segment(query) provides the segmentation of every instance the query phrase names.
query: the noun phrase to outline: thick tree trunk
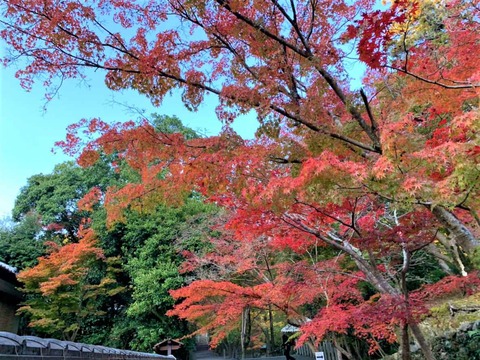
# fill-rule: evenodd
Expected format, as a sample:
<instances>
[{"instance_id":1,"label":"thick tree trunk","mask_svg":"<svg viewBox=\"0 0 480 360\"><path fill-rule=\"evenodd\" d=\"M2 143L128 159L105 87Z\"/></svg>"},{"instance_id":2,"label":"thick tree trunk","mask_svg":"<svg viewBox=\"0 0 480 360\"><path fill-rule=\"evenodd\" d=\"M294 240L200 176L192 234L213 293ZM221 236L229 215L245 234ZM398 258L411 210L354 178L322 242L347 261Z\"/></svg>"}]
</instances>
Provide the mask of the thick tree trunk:
<instances>
[{"instance_id":1,"label":"thick tree trunk","mask_svg":"<svg viewBox=\"0 0 480 360\"><path fill-rule=\"evenodd\" d=\"M435 360L435 358L431 350L430 346L427 342L423 334L423 333L418 324L411 324L410 327L411 331L418 343L426 360Z\"/></svg>"},{"instance_id":2,"label":"thick tree trunk","mask_svg":"<svg viewBox=\"0 0 480 360\"><path fill-rule=\"evenodd\" d=\"M317 235L319 239L332 246L347 253L353 259L357 266L364 274L371 285L375 287L376 290L384 294L397 295L406 294L400 287L393 286L386 275L378 270L377 266L374 260L370 258L366 258L364 254L356 248L346 241L341 242L335 237L329 234L333 239L324 236L305 226L304 228L311 234ZM420 328L417 324L410 324L409 326L414 337L417 341L426 359L427 360L435 360L432 352ZM463 226L463 224L445 209L443 209L457 221L457 225L462 225L466 232L471 235L468 229ZM404 258L407 262L404 266L405 275L408 270L408 258ZM404 248L404 257L407 255Z\"/></svg>"},{"instance_id":3,"label":"thick tree trunk","mask_svg":"<svg viewBox=\"0 0 480 360\"><path fill-rule=\"evenodd\" d=\"M407 281L406 276L410 268L411 253L408 250L405 243L403 243L403 251L402 249L403 257L403 265L401 273L401 288L404 298L406 309L407 316L410 318L409 292L407 286ZM409 330L409 326L408 322L404 322L406 323L402 324L401 331L402 336L401 341L401 350L402 360L411 360L410 347Z\"/></svg>"},{"instance_id":4,"label":"thick tree trunk","mask_svg":"<svg viewBox=\"0 0 480 360\"><path fill-rule=\"evenodd\" d=\"M472 233L453 213L449 211L445 208L441 206L435 206L431 207L431 211L440 222L441 224L445 226L457 243L467 253L471 253L474 249L480 245L479 241Z\"/></svg>"},{"instance_id":5,"label":"thick tree trunk","mask_svg":"<svg viewBox=\"0 0 480 360\"><path fill-rule=\"evenodd\" d=\"M269 352L271 353L275 347L274 327L272 307L270 303L269 306L268 310L269 316L269 322L270 340L270 347Z\"/></svg>"},{"instance_id":6,"label":"thick tree trunk","mask_svg":"<svg viewBox=\"0 0 480 360\"><path fill-rule=\"evenodd\" d=\"M400 291L392 286L382 273L379 272L377 268L368 263L365 259L362 259L358 256L354 257L352 256L357 266L365 275L367 279L371 284L373 286L381 293L395 294L396 295L400 294Z\"/></svg>"},{"instance_id":7,"label":"thick tree trunk","mask_svg":"<svg viewBox=\"0 0 480 360\"><path fill-rule=\"evenodd\" d=\"M363 261L356 261L358 266L364 273L373 286L374 285L379 292L394 295L398 295L402 293L405 295L404 291L391 285L388 280L375 267L366 265L369 263ZM435 360L429 344L426 340L420 327L416 324L409 324L409 327L414 337L418 343L426 360ZM407 330L407 334L405 337L402 328L402 360L410 360L410 351L409 346L408 327ZM404 351L408 357L403 357ZM407 346L409 350L404 350Z\"/></svg>"},{"instance_id":8,"label":"thick tree trunk","mask_svg":"<svg viewBox=\"0 0 480 360\"><path fill-rule=\"evenodd\" d=\"M344 359L347 360L351 360L354 358L353 357L352 353L347 344L347 348L343 348L339 343L336 336L334 334L332 340L334 346L337 351L337 356L340 360L340 358L341 355L342 360ZM339 357L338 354L339 355L340 352L340 355Z\"/></svg>"},{"instance_id":9,"label":"thick tree trunk","mask_svg":"<svg viewBox=\"0 0 480 360\"><path fill-rule=\"evenodd\" d=\"M402 339L401 350L402 360L411 360L410 351L410 346L408 328L408 324L404 324L402 327Z\"/></svg>"},{"instance_id":10,"label":"thick tree trunk","mask_svg":"<svg viewBox=\"0 0 480 360\"><path fill-rule=\"evenodd\" d=\"M439 265L445 273L449 275L453 275L453 273L448 263L452 263L452 260L442 253L439 250L435 245L431 244L430 244L425 247L425 251L436 258L438 262Z\"/></svg>"},{"instance_id":11,"label":"thick tree trunk","mask_svg":"<svg viewBox=\"0 0 480 360\"><path fill-rule=\"evenodd\" d=\"M460 272L462 276L466 276L468 275L466 271L465 266L460 256L460 250L455 240L448 239L446 236L441 233L437 233L437 239L440 241L447 251L449 251Z\"/></svg>"},{"instance_id":12,"label":"thick tree trunk","mask_svg":"<svg viewBox=\"0 0 480 360\"><path fill-rule=\"evenodd\" d=\"M246 354L246 349L250 341L251 326L250 315L250 308L247 306L244 310L242 316L241 341L242 359L244 359Z\"/></svg>"}]
</instances>

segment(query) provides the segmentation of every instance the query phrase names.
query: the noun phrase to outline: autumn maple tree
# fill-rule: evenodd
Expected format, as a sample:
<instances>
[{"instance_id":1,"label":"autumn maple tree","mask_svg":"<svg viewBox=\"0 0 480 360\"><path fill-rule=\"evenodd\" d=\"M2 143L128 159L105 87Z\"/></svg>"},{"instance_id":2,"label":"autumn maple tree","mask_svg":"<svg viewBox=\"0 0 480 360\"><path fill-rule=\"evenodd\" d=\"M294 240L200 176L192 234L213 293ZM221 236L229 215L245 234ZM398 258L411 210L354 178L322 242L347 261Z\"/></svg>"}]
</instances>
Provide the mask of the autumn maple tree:
<instances>
[{"instance_id":1,"label":"autumn maple tree","mask_svg":"<svg viewBox=\"0 0 480 360\"><path fill-rule=\"evenodd\" d=\"M38 264L19 273L18 278L24 285L22 290L26 293L27 298L24 305L20 308L19 312L28 314L30 321L29 326L33 327L42 333L49 334L67 340L74 341L78 334L85 329L87 316L100 315L101 311L97 306L97 299L103 296L113 296L124 290L115 282L114 266L109 266L109 271L104 277L95 281L91 274L91 269L95 267L97 262L113 265L113 259L106 259L102 250L97 246L94 233L90 228L82 227L79 231L80 242L60 246L53 242L48 243L50 249L48 254L40 258Z\"/></svg>"},{"instance_id":2,"label":"autumn maple tree","mask_svg":"<svg viewBox=\"0 0 480 360\"><path fill-rule=\"evenodd\" d=\"M480 52L479 9L477 1L399 0L383 5L374 1L239 0L99 1L52 1L3 0L2 38L8 43L13 55L4 59L6 65L21 55L24 67L16 73L27 89L39 74L47 77L46 84L55 92L58 78L85 77L84 69L104 70L106 85L113 90L133 88L158 104L173 90L181 92L184 105L195 111L207 93L218 96L217 117L227 125L221 135L203 139L186 139L183 135L160 132L148 123L106 124L99 119L84 120L70 127L66 141L60 144L69 154L79 154L78 161L83 167L94 164L100 153L115 154L140 174L140 182L89 193L82 202L86 209L98 200L104 202L112 223L121 220L124 208L144 210L161 202L179 204L191 192L228 209L230 216L224 226L237 242L250 243L263 239L265 249L294 251L300 257L293 263L306 265L282 273L285 261L275 261L276 276L255 284L203 280L173 294L185 299L174 313L191 320L213 312L224 316L224 321L237 321L246 307L274 306L302 325L302 340L318 341L329 332L345 333L348 329L370 341L372 351L378 350L378 340L401 341L403 358L409 359L409 335L413 335L428 360L435 358L418 324L428 312L429 300L452 293L475 291L478 277L467 261L478 249L480 126L478 104L480 73L474 57ZM437 259L446 276L437 287L412 287L409 277L424 252ZM327 302L308 323L300 302L285 309L286 294L275 288L289 281L307 294L304 301L324 296ZM243 140L228 127L236 116L255 112L261 125L254 140ZM358 58L366 67L360 90L354 90L351 62ZM369 284L374 294L359 293L359 281ZM313 251L338 253L329 257L308 257ZM332 265L335 256L346 260ZM226 300L210 305L210 299Z\"/></svg>"}]
</instances>

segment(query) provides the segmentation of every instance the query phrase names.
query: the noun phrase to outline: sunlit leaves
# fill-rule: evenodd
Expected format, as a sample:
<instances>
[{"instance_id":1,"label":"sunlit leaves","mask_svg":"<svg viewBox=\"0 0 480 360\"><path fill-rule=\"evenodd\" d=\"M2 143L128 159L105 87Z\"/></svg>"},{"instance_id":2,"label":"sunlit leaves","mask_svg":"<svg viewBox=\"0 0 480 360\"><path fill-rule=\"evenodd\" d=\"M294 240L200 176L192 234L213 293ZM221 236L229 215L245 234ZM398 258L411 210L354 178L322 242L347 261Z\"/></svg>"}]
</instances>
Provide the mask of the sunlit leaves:
<instances>
[{"instance_id":1,"label":"sunlit leaves","mask_svg":"<svg viewBox=\"0 0 480 360\"><path fill-rule=\"evenodd\" d=\"M26 303L19 311L29 314L31 320L29 326L34 327L46 334L54 334L65 339L74 340L78 332L82 330L85 318L94 315L101 315L101 311L96 308L95 300L101 296L113 296L124 289L118 286L112 278L105 277L97 283L91 283L88 279L89 273L96 263L106 260L101 249L97 247L92 229L81 229L80 242L60 246L54 243L50 243L50 249L48 255L40 258L37 266L22 271L18 276L19 280L24 283L24 290L28 296Z\"/></svg>"},{"instance_id":2,"label":"sunlit leaves","mask_svg":"<svg viewBox=\"0 0 480 360\"><path fill-rule=\"evenodd\" d=\"M371 352L379 349L375 339L393 342L393 328L409 324L418 340L422 340L417 325L429 304L409 295L412 287L408 275L422 266L413 260L418 252L429 250L446 272L466 273L463 261L478 246L479 166L478 66L473 54L479 53L478 6L468 1L395 1L382 6L372 1L209 1L181 0L147 3L115 1L89 2L83 6L67 0L57 9L49 2L9 1L3 2L10 19L1 35L16 52L29 55L27 67L19 72L28 87L35 75L79 77L84 66L103 70L111 90L135 89L159 106L166 94L180 88L185 105L195 111L208 92L218 97L217 117L226 125L221 134L207 138L189 138L184 132L166 133L146 121L107 125L96 119L71 126L66 141L60 144L69 154L77 154L81 165L90 166L107 153L113 170L124 164L135 174L135 181L90 192L81 204L90 210L97 199L105 206L110 226L125 219L127 211L150 212L164 202L178 207L189 195L225 207L228 215L221 225L221 237L212 241L213 250L207 254L189 253L184 270L199 271L208 264L218 270L205 272L216 278L203 279L173 293L184 300L171 313L198 323L204 330L216 328L218 340L234 328L245 309L265 310L269 306L305 322L304 304L298 294L307 302L325 301L310 325L303 326L304 338L351 331L359 338L370 339ZM262 126L255 140L243 140L227 126L251 110L257 113ZM351 91L350 79L359 77L345 60L356 55L367 66L361 91ZM373 297L360 293L358 279L369 284ZM426 346L422 348L428 360L433 358Z\"/></svg>"}]
</instances>

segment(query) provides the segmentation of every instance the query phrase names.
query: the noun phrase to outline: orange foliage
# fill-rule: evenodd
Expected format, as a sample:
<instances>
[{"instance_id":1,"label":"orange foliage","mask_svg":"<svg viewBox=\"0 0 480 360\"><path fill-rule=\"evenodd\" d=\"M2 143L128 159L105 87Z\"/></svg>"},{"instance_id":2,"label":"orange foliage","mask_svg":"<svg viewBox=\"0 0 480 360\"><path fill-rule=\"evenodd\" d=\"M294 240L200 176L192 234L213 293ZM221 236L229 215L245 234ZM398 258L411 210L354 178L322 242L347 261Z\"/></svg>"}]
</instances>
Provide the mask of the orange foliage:
<instances>
[{"instance_id":1,"label":"orange foliage","mask_svg":"<svg viewBox=\"0 0 480 360\"><path fill-rule=\"evenodd\" d=\"M100 259L104 258L103 251L96 246L95 236L92 229L81 228L80 233L81 238L78 243L73 243L62 246L60 246L55 243L47 243L50 247L49 253L46 257L39 258L39 262L37 266L25 270L18 274L18 279L29 286L31 284L38 283L40 292L45 296L51 295L64 286L78 284L79 280L87 273L90 260L95 259Z\"/></svg>"},{"instance_id":2,"label":"orange foliage","mask_svg":"<svg viewBox=\"0 0 480 360\"><path fill-rule=\"evenodd\" d=\"M44 73L51 82L59 73L64 77L79 77L86 66L104 70L106 85L113 90L134 88L158 105L171 90L181 89L185 105L195 111L207 93L219 97L218 116L225 126L221 135L187 141L181 135L158 132L147 122L108 125L96 119L71 126L66 140L60 144L68 154L77 153L81 165L90 166L102 152L116 156L139 174L141 181L99 193L96 189L82 201L87 210L96 199L103 198L110 222L121 221L125 208L146 211L161 202L178 204L191 193L229 209L225 238L215 243L218 253L209 254L203 261L217 264L226 278L198 281L173 294L186 299L171 312L210 328L205 318L214 317L219 339L229 331L245 306L274 305L288 316L301 314L304 302L319 298L329 303L304 330L306 335L324 336L328 331L346 332L346 323L352 323L357 335L393 341L392 326L406 323L415 327L425 310L425 302L411 298L402 282L411 268L410 257L434 247L462 268L454 251L472 252L478 245L480 115L478 104L480 71L474 54L480 53L479 8L472 1L454 0L441 8L441 3L400 0L380 9L374 1L251 1L189 0L134 2L101 2L9 0L3 3L6 26L0 34L14 51L28 55L28 65L17 74L27 89L36 75ZM261 125L255 140L244 141L227 126L237 117L252 110L257 114ZM367 67L361 92L351 90L349 80L356 76L347 60L356 51ZM366 280L377 293L376 302L360 299L356 282L350 278ZM46 287L46 292L74 280L62 275ZM173 16L195 36L184 37L183 32L169 25ZM63 248L52 254L36 272L47 271ZM446 233L453 246L442 247L434 239ZM253 285L238 284L239 274L253 276ZM87 239L81 251L101 256ZM110 22L129 29L121 33L107 29ZM202 262L192 257L186 267L191 270ZM290 273L283 255L294 259ZM81 256L73 246L67 259ZM344 263L334 265L337 254L344 256ZM231 249L236 257L225 256L224 249ZM461 211L468 211L471 217L459 216ZM271 272L265 271L265 256ZM426 358L433 358L424 347Z\"/></svg>"}]
</instances>

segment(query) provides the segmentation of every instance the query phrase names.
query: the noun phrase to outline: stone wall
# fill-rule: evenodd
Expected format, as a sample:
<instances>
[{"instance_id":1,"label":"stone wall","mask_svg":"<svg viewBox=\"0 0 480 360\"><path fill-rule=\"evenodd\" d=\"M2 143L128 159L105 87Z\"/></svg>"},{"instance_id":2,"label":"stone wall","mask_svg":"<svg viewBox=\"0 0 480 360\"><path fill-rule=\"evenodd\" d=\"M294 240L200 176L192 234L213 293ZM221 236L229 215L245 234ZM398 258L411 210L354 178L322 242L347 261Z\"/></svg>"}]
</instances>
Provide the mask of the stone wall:
<instances>
[{"instance_id":1,"label":"stone wall","mask_svg":"<svg viewBox=\"0 0 480 360\"><path fill-rule=\"evenodd\" d=\"M436 360L480 360L480 320L474 322L464 323L455 331L446 332L444 335L437 337L429 341L431 342L432 350ZM418 350L411 355L412 360L424 360L423 354ZM384 360L400 360L402 356L398 353L387 357Z\"/></svg>"},{"instance_id":2,"label":"stone wall","mask_svg":"<svg viewBox=\"0 0 480 360\"><path fill-rule=\"evenodd\" d=\"M462 324L456 332L451 332L447 333L443 336L435 338L432 343L432 348L437 360L480 360L480 321L474 321L476 322Z\"/></svg>"}]
</instances>

